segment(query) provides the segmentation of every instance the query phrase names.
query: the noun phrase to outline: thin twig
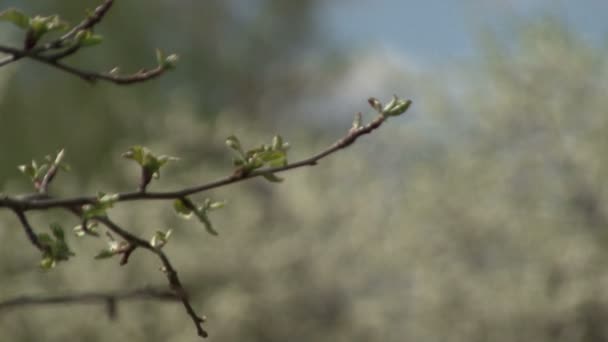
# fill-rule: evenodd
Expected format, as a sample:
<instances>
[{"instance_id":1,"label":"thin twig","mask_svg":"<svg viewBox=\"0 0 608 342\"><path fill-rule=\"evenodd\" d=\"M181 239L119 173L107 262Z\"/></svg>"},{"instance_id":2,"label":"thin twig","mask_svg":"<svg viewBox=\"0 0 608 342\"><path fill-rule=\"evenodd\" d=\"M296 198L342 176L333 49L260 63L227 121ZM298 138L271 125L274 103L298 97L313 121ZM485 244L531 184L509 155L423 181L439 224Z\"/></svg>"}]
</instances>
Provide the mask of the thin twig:
<instances>
[{"instance_id":1,"label":"thin twig","mask_svg":"<svg viewBox=\"0 0 608 342\"><path fill-rule=\"evenodd\" d=\"M92 292L55 296L21 296L5 300L0 303L0 310L4 310L26 306L34 306L60 304L87 304L99 302L139 300L147 300L151 299L163 301L177 301L180 299L173 292L149 287L127 291L101 292Z\"/></svg>"},{"instance_id":2,"label":"thin twig","mask_svg":"<svg viewBox=\"0 0 608 342\"><path fill-rule=\"evenodd\" d=\"M205 321L205 318L198 315L190 303L188 295L179 278L177 272L164 252L159 248L155 248L148 242L130 233L119 226L107 217L96 217L93 219L103 224L109 229L120 236L132 245L146 249L157 255L163 265L162 270L165 273L171 289L174 291L176 296L180 299L188 314L191 318L196 328L198 336L205 338L209 334L203 329L202 325Z\"/></svg>"},{"instance_id":3,"label":"thin twig","mask_svg":"<svg viewBox=\"0 0 608 342\"><path fill-rule=\"evenodd\" d=\"M75 37L80 31L89 30L91 29L101 21L107 13L113 4L113 0L105 0L102 4L97 7L92 13L79 24L74 27L69 31L54 41L51 42L42 46L40 50L35 52L40 52L46 50L63 47L63 44L67 41Z\"/></svg>"},{"instance_id":4,"label":"thin twig","mask_svg":"<svg viewBox=\"0 0 608 342\"><path fill-rule=\"evenodd\" d=\"M27 219L23 210L18 210L20 209L13 208L13 210L17 216L30 242L39 250L43 253L47 251L47 247L42 244L38 238L31 225Z\"/></svg>"},{"instance_id":5,"label":"thin twig","mask_svg":"<svg viewBox=\"0 0 608 342\"><path fill-rule=\"evenodd\" d=\"M138 191L118 193L117 202L144 200L165 200L182 198L194 194L225 186L268 174L284 172L289 170L306 166L314 166L322 159L334 153L339 150L347 147L354 143L361 136L370 133L381 126L386 119L384 116L380 115L368 124L360 128L351 130L343 137L328 148L310 157L284 166L268 168L254 171L246 174L236 175L231 175L212 182L173 191L161 192L144 192ZM55 208L81 206L87 204L94 204L99 199L95 196L84 196L60 199L48 197L43 199L37 198L23 200L22 199L5 196L0 198L0 207L18 207L24 210L42 210Z\"/></svg>"},{"instance_id":6,"label":"thin twig","mask_svg":"<svg viewBox=\"0 0 608 342\"><path fill-rule=\"evenodd\" d=\"M113 0L106 0L94 10L92 14L88 16L84 20L69 31L60 37L39 47L36 47L28 51L16 49L13 51L7 51L0 48L0 51L12 55L0 60L0 67L19 60L25 57L37 55L43 52L55 49L62 48L67 41L73 38L81 31L91 29L102 20L105 15L109 10L113 3ZM57 60L64 57L51 56ZM65 55L70 55L71 53Z\"/></svg>"},{"instance_id":7,"label":"thin twig","mask_svg":"<svg viewBox=\"0 0 608 342\"><path fill-rule=\"evenodd\" d=\"M150 70L143 69L132 74L122 75L116 75L108 73L95 72L84 70L61 63L60 60L77 52L80 48L79 42L73 42L73 40L80 31L90 30L102 20L113 4L113 0L106 0L95 9L91 15L87 16L82 22L60 37L46 44L30 49L20 49L8 46L0 46L0 52L10 55L0 60L0 67L19 60L23 58L29 58L59 69L70 74L76 75L86 81L91 82L99 80L107 81L120 85L127 85L135 83L142 82L155 78L163 74L167 69L160 65ZM49 54L44 53L67 47L68 41L74 44L61 51Z\"/></svg>"}]
</instances>

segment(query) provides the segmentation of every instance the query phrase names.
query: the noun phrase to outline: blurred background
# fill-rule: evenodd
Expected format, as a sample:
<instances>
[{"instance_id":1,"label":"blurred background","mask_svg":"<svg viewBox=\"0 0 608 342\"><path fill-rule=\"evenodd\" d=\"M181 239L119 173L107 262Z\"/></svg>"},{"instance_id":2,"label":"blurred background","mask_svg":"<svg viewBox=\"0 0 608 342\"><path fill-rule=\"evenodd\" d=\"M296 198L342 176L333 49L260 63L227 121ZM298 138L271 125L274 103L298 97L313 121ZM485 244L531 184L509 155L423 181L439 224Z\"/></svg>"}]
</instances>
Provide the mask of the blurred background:
<instances>
[{"instance_id":1,"label":"blurred background","mask_svg":"<svg viewBox=\"0 0 608 342\"><path fill-rule=\"evenodd\" d=\"M133 144L144 144L156 151L182 158L167 168L152 190L175 189L216 179L231 172L231 153L224 145L224 138L235 133L247 147L267 142L278 132L291 143L290 159L297 160L325 148L349 129L354 111L367 111L368 96L388 100L393 93L414 100L411 111L315 167L285 173L286 181L278 186L258 179L197 196L228 200L228 207L211 215L220 237L209 236L200 224L176 218L169 203L130 203L111 210L112 218L143 237L172 227L175 235L165 248L193 297L194 307L207 316L212 341L608 341L608 186L605 177L608 173L608 85L606 1L502 0L425 1L403 0L304 1L258 0L156 1L118 1L96 32L105 36L104 43L68 59L71 64L93 70L108 70L119 65L124 72L155 66L154 48L180 54L179 68L159 79L130 87L100 83L93 85L40 64L23 60L0 69L0 192L15 194L31 190L15 166L65 147L72 172L57 178L51 190L61 196L136 189L138 169L119 155ZM0 212L0 301L23 294L48 295L166 285L156 259L139 250L123 268L115 260L97 261L92 258L106 244L103 239L69 237L77 257L47 273L38 269L39 253L29 244L12 212ZM13 341L197 341L193 325L180 304L146 301L118 304L118 318L110 320L101 306L87 305L23 308L0 312L2 338ZM95 7L100 1L3 1L1 8L15 6L31 14L59 14L76 24L86 9ZM31 215L37 230L45 231L54 219L69 227L78 222L55 211ZM0 25L0 42L19 45L23 36L8 24Z\"/></svg>"}]
</instances>

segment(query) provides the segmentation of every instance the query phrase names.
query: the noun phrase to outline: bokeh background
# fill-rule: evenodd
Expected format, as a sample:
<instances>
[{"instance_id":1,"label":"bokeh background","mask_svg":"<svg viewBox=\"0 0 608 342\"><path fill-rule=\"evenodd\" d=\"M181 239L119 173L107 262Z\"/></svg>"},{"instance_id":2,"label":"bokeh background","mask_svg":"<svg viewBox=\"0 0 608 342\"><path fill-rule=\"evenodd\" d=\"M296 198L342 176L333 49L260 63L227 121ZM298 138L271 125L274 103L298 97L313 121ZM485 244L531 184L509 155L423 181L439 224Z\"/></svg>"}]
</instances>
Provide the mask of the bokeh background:
<instances>
[{"instance_id":1,"label":"bokeh background","mask_svg":"<svg viewBox=\"0 0 608 342\"><path fill-rule=\"evenodd\" d=\"M51 188L58 196L135 189L138 170L119 155L133 144L144 144L156 151L181 157L181 162L168 166L153 190L173 189L209 181L231 172L231 155L222 141L234 133L248 146L268 141L278 132L292 144L292 161L326 147L349 128L355 111L367 111L366 97L373 96L386 100L394 93L414 100L412 111L313 168L294 170L280 186L257 179L198 196L229 200L228 207L211 215L221 236L212 237L197 223L176 218L169 203L134 203L113 208L110 215L127 228L146 236L173 227L175 236L165 248L193 297L194 306L207 316L212 341L608 341L608 181L608 81L606 1L508 0L410 1L159 0L153 1L119 1L96 31L106 37L105 43L68 59L71 64L103 71L118 65L126 72L153 65L156 46L182 56L177 69L159 79L127 88L103 83L94 85L26 60L0 69L0 191L13 194L30 190L15 166L65 147L73 172L61 175ZM69 239L77 257L47 273L38 269L39 254L28 243L14 215L0 211L0 301L23 294L50 295L166 284L154 258L139 250L127 266L91 258L106 244L102 239ZM0 312L0 333L6 341L197 341L192 324L180 304L151 302L120 303L116 320L109 320L102 306L87 305L23 308ZM99 1L3 1L1 7L15 6L33 14L59 14L74 24ZM53 220L76 226L75 219L55 212L32 214L36 229L43 232ZM21 35L7 24L0 25L0 42L19 44Z\"/></svg>"}]
</instances>

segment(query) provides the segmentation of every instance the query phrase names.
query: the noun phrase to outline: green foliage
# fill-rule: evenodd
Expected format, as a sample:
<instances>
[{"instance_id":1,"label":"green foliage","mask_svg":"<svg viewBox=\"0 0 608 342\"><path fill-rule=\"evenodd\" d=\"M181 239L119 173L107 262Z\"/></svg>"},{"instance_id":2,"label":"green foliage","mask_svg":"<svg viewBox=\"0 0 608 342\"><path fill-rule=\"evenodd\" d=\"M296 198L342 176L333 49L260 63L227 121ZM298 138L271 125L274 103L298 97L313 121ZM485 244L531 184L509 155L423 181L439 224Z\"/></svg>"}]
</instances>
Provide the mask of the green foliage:
<instances>
[{"instance_id":1,"label":"green foliage","mask_svg":"<svg viewBox=\"0 0 608 342\"><path fill-rule=\"evenodd\" d=\"M381 102L377 99L372 97L368 99L368 102L373 109L377 111L381 115L387 117L398 116L404 113L408 110L412 103L412 101L410 100L399 99L395 94L390 102L383 106ZM360 122L358 122L358 126L360 126Z\"/></svg>"},{"instance_id":2,"label":"green foliage","mask_svg":"<svg viewBox=\"0 0 608 342\"><path fill-rule=\"evenodd\" d=\"M80 47L87 47L97 45L103 42L103 37L100 35L92 33L90 30L81 30L83 31L79 31L76 35L76 40Z\"/></svg>"},{"instance_id":3,"label":"green foliage","mask_svg":"<svg viewBox=\"0 0 608 342\"><path fill-rule=\"evenodd\" d=\"M69 27L67 23L61 20L58 15L29 17L17 9L12 8L0 12L0 20L9 22L26 31L25 49L30 49L36 45L36 44L45 34L57 31L64 31Z\"/></svg>"},{"instance_id":4,"label":"green foliage","mask_svg":"<svg viewBox=\"0 0 608 342\"><path fill-rule=\"evenodd\" d=\"M89 221L84 224L80 224L74 227L73 231L77 237L82 237L86 235L88 235L98 237L100 236L98 230L98 226L100 225L96 222L91 222Z\"/></svg>"},{"instance_id":5,"label":"green foliage","mask_svg":"<svg viewBox=\"0 0 608 342\"><path fill-rule=\"evenodd\" d=\"M246 151L243 148L239 140L236 136L232 135L226 139L226 145L238 154L233 160L233 165L237 167L237 173L245 175L257 169L264 167L279 167L287 165L287 151L289 148L289 144L283 141L282 137L279 135L274 136L271 145L264 144ZM283 179L271 173L263 175L264 178L272 182L281 182Z\"/></svg>"},{"instance_id":6,"label":"green foliage","mask_svg":"<svg viewBox=\"0 0 608 342\"><path fill-rule=\"evenodd\" d=\"M18 170L29 178L36 187L41 182L46 174L51 168L55 168L67 172L70 170L70 166L64 162L65 152L62 148L55 156L48 155L44 158L46 162L39 164L36 160L32 160L30 164L23 164L18 166Z\"/></svg>"},{"instance_id":7,"label":"green foliage","mask_svg":"<svg viewBox=\"0 0 608 342\"><path fill-rule=\"evenodd\" d=\"M157 156L152 153L148 148L141 146L131 146L129 150L121 155L125 158L133 160L139 164L146 172L152 175L156 179L160 177L160 168L170 161L175 161L179 160L179 158L166 155L161 155Z\"/></svg>"},{"instance_id":8,"label":"green foliage","mask_svg":"<svg viewBox=\"0 0 608 342\"><path fill-rule=\"evenodd\" d=\"M217 236L219 234L214 228L209 218L208 213L211 211L223 208L227 202L223 201L213 201L208 198L205 199L202 205L198 205L187 198L182 198L174 201L173 206L176 213L180 216L186 219L190 219L192 216L196 216L198 219L204 226L208 233Z\"/></svg>"},{"instance_id":9,"label":"green foliage","mask_svg":"<svg viewBox=\"0 0 608 342\"><path fill-rule=\"evenodd\" d=\"M173 70L176 66L176 65L179 60L179 56L176 54L172 54L168 56L165 56L164 52L160 49L156 49L156 55L157 63L162 69Z\"/></svg>"},{"instance_id":10,"label":"green foliage","mask_svg":"<svg viewBox=\"0 0 608 342\"><path fill-rule=\"evenodd\" d=\"M156 231L150 241L151 246L159 249L165 246L171 236L173 231L170 229L165 232L161 231Z\"/></svg>"},{"instance_id":11,"label":"green foliage","mask_svg":"<svg viewBox=\"0 0 608 342\"><path fill-rule=\"evenodd\" d=\"M107 247L101 250L95 255L94 259L98 260L107 259L111 258L115 256L123 253L129 249L129 243L125 241L116 241L112 236L108 234L109 239L107 243L108 245Z\"/></svg>"},{"instance_id":12,"label":"green foliage","mask_svg":"<svg viewBox=\"0 0 608 342\"><path fill-rule=\"evenodd\" d=\"M60 19L58 15L53 15L48 17L36 16L29 19L29 26L28 30L33 33L31 33L35 41L39 40L42 36L48 33L58 31L64 31L68 28L68 24Z\"/></svg>"},{"instance_id":13,"label":"green foliage","mask_svg":"<svg viewBox=\"0 0 608 342\"><path fill-rule=\"evenodd\" d=\"M71 257L75 255L70 249L65 239L64 229L59 224L53 223L50 227L52 235L45 233L41 233L37 235L38 240L45 250L43 253L40 265L43 269L50 269L55 267L58 262L66 261Z\"/></svg>"},{"instance_id":14,"label":"green foliage","mask_svg":"<svg viewBox=\"0 0 608 342\"><path fill-rule=\"evenodd\" d=\"M119 198L119 194L108 194L100 192L97 197L98 197L97 201L93 204L87 204L82 207L82 218L85 222L90 219L96 217L103 217L107 216L107 210L113 207L116 202ZM82 226L79 228L82 229Z\"/></svg>"},{"instance_id":15,"label":"green foliage","mask_svg":"<svg viewBox=\"0 0 608 342\"><path fill-rule=\"evenodd\" d=\"M152 178L157 179L160 177L160 169L166 164L171 161L175 161L179 160L178 158L166 155L160 155L158 156L154 154L147 148L143 146L132 146L128 151L122 154L123 157L134 161L141 166L142 174L140 189L143 190L147 187Z\"/></svg>"}]
</instances>

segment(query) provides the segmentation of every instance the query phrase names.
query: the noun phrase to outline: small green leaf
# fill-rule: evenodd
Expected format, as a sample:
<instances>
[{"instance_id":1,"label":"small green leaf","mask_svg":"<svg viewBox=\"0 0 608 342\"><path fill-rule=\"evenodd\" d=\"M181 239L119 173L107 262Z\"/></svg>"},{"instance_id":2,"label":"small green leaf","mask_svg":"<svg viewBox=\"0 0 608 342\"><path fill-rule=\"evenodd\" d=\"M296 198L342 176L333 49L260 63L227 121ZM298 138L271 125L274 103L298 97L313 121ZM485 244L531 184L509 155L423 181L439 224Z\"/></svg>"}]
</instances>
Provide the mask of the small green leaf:
<instances>
[{"instance_id":1,"label":"small green leaf","mask_svg":"<svg viewBox=\"0 0 608 342\"><path fill-rule=\"evenodd\" d=\"M55 223L54 223L50 225L50 227L54 237L58 240L65 241L65 235L63 229L59 224Z\"/></svg>"},{"instance_id":2,"label":"small green leaf","mask_svg":"<svg viewBox=\"0 0 608 342\"><path fill-rule=\"evenodd\" d=\"M105 259L113 257L116 253L113 251L109 249L103 249L97 253L94 258L97 259Z\"/></svg>"},{"instance_id":3,"label":"small green leaf","mask_svg":"<svg viewBox=\"0 0 608 342\"><path fill-rule=\"evenodd\" d=\"M382 110L382 112L385 112L391 110L397 103L397 101L399 101L398 97L395 95L393 95L390 102L385 105Z\"/></svg>"},{"instance_id":4,"label":"small green leaf","mask_svg":"<svg viewBox=\"0 0 608 342\"><path fill-rule=\"evenodd\" d=\"M236 136L232 135L228 137L225 142L228 147L236 151L242 156L244 155L241 144L239 140Z\"/></svg>"},{"instance_id":5,"label":"small green leaf","mask_svg":"<svg viewBox=\"0 0 608 342\"><path fill-rule=\"evenodd\" d=\"M25 175L32 179L34 179L36 172L36 171L31 165L23 164L18 166L19 171L23 173Z\"/></svg>"},{"instance_id":6,"label":"small green leaf","mask_svg":"<svg viewBox=\"0 0 608 342\"><path fill-rule=\"evenodd\" d=\"M32 38L34 42L39 40L44 34L55 31L63 31L68 28L68 24L60 19L58 15L54 15L46 17L37 16L29 20L29 30Z\"/></svg>"},{"instance_id":7,"label":"small green leaf","mask_svg":"<svg viewBox=\"0 0 608 342\"><path fill-rule=\"evenodd\" d=\"M147 148L142 146L137 145L135 146L130 147L128 151L122 154L122 157L136 161L140 166L144 166L144 157L145 155L150 153L148 149Z\"/></svg>"},{"instance_id":8,"label":"small green leaf","mask_svg":"<svg viewBox=\"0 0 608 342\"><path fill-rule=\"evenodd\" d=\"M123 158L131 159L135 161L144 169L146 174L155 178L159 178L160 174L160 168L170 161L176 161L180 159L172 156L165 155L155 156L148 148L141 146L131 146L128 151L122 154ZM147 178L146 181L150 181Z\"/></svg>"},{"instance_id":9,"label":"small green leaf","mask_svg":"<svg viewBox=\"0 0 608 342\"><path fill-rule=\"evenodd\" d=\"M56 240L54 244L51 249L51 253L53 257L56 261L64 261L70 259L68 258L75 255L70 249L66 242L61 240Z\"/></svg>"},{"instance_id":10,"label":"small green leaf","mask_svg":"<svg viewBox=\"0 0 608 342\"><path fill-rule=\"evenodd\" d=\"M269 151L264 153L260 155L260 158L271 167L278 167L287 165L287 156L285 152L281 150L277 150L275 151Z\"/></svg>"},{"instance_id":11,"label":"small green leaf","mask_svg":"<svg viewBox=\"0 0 608 342\"><path fill-rule=\"evenodd\" d=\"M45 233L41 233L37 235L38 240L43 246L50 247L53 243L54 240L53 239L49 234Z\"/></svg>"},{"instance_id":12,"label":"small green leaf","mask_svg":"<svg viewBox=\"0 0 608 342\"><path fill-rule=\"evenodd\" d=\"M197 216L197 217L201 223L203 223L204 226L208 233L212 234L210 235L218 236L219 234L214 228L209 218L208 219L207 211L205 210L198 210L193 213Z\"/></svg>"},{"instance_id":13,"label":"small green leaf","mask_svg":"<svg viewBox=\"0 0 608 342\"><path fill-rule=\"evenodd\" d=\"M94 34L89 30L82 30L84 31L79 31L77 35L76 34L76 39L78 43L81 47L87 47L96 45L100 44L103 40L103 37L100 35Z\"/></svg>"},{"instance_id":14,"label":"small green leaf","mask_svg":"<svg viewBox=\"0 0 608 342\"><path fill-rule=\"evenodd\" d=\"M40 267L46 270L48 270L53 268L56 266L56 262L52 257L48 256L42 259L40 263Z\"/></svg>"},{"instance_id":15,"label":"small green leaf","mask_svg":"<svg viewBox=\"0 0 608 342\"><path fill-rule=\"evenodd\" d=\"M164 155L162 155L157 157L150 154L148 159L146 161L144 167L154 178L158 179L160 176L160 168L170 161L176 161L180 158Z\"/></svg>"},{"instance_id":16,"label":"small green leaf","mask_svg":"<svg viewBox=\"0 0 608 342\"><path fill-rule=\"evenodd\" d=\"M169 239L172 234L172 230L171 229L166 232L158 231L154 234L150 241L150 244L155 248L161 248L167 243Z\"/></svg>"},{"instance_id":17,"label":"small green leaf","mask_svg":"<svg viewBox=\"0 0 608 342\"><path fill-rule=\"evenodd\" d=\"M65 240L65 236L62 228L57 224L51 224L51 230L54 237L46 233L37 234L38 241L44 248L44 250L40 266L45 269L54 268L57 262L69 260L68 259L75 254L70 249Z\"/></svg>"},{"instance_id":18,"label":"small green leaf","mask_svg":"<svg viewBox=\"0 0 608 342\"><path fill-rule=\"evenodd\" d=\"M262 175L265 179L271 182L278 183L282 182L284 179L275 175L276 174L270 173L266 173Z\"/></svg>"},{"instance_id":19,"label":"small green leaf","mask_svg":"<svg viewBox=\"0 0 608 342\"><path fill-rule=\"evenodd\" d=\"M189 200L185 199L176 199L174 202L173 206L177 214L187 219L189 219L192 215L193 211L192 206L193 208L193 205Z\"/></svg>"},{"instance_id":20,"label":"small green leaf","mask_svg":"<svg viewBox=\"0 0 608 342\"><path fill-rule=\"evenodd\" d=\"M226 201L216 201L214 202L210 202L208 205L208 209L211 210L215 210L223 208L226 204Z\"/></svg>"},{"instance_id":21,"label":"small green leaf","mask_svg":"<svg viewBox=\"0 0 608 342\"><path fill-rule=\"evenodd\" d=\"M84 237L82 236L89 235L99 237L99 234L96 229L98 225L97 222L87 222L86 228L88 228L85 230L82 225L78 225L73 228L73 232L79 237Z\"/></svg>"},{"instance_id":22,"label":"small green leaf","mask_svg":"<svg viewBox=\"0 0 608 342\"><path fill-rule=\"evenodd\" d=\"M56 155L54 161L52 162L56 165L60 165L62 163L65 156L65 149L61 149Z\"/></svg>"},{"instance_id":23,"label":"small green leaf","mask_svg":"<svg viewBox=\"0 0 608 342\"><path fill-rule=\"evenodd\" d=\"M83 211L83 217L86 221L87 220L94 217L103 217L107 215L107 210L104 206L87 204L82 207Z\"/></svg>"},{"instance_id":24,"label":"small green leaf","mask_svg":"<svg viewBox=\"0 0 608 342\"><path fill-rule=\"evenodd\" d=\"M117 201L119 200L120 196L118 193L108 194L103 193L99 193L98 196L98 202L101 204L106 205L110 207Z\"/></svg>"},{"instance_id":25,"label":"small green leaf","mask_svg":"<svg viewBox=\"0 0 608 342\"><path fill-rule=\"evenodd\" d=\"M164 69L171 70L175 69L176 66L178 61L179 61L179 56L176 54L171 54L165 58L162 64L162 68Z\"/></svg>"},{"instance_id":26,"label":"small green leaf","mask_svg":"<svg viewBox=\"0 0 608 342\"><path fill-rule=\"evenodd\" d=\"M281 150L283 146L283 140L281 136L279 135L275 135L273 138L272 145L272 149L275 150Z\"/></svg>"},{"instance_id":27,"label":"small green leaf","mask_svg":"<svg viewBox=\"0 0 608 342\"><path fill-rule=\"evenodd\" d=\"M25 30L29 28L30 18L26 15L20 11L14 8L10 8L1 12L0 13L0 21L7 21L12 23L18 27Z\"/></svg>"},{"instance_id":28,"label":"small green leaf","mask_svg":"<svg viewBox=\"0 0 608 342\"><path fill-rule=\"evenodd\" d=\"M246 169L249 171L251 171L259 168L263 166L265 162L260 158L254 156L254 157L249 158L246 164Z\"/></svg>"},{"instance_id":29,"label":"small green leaf","mask_svg":"<svg viewBox=\"0 0 608 342\"><path fill-rule=\"evenodd\" d=\"M208 216L208 211L218 209L224 206L226 202L216 201L215 202L208 198L205 199L203 206L199 206L195 205L192 201L186 198L182 198L174 201L174 208L179 215L189 220L194 214L198 219L205 227L208 232L213 235L219 235L217 231L214 229L212 224Z\"/></svg>"},{"instance_id":30,"label":"small green leaf","mask_svg":"<svg viewBox=\"0 0 608 342\"><path fill-rule=\"evenodd\" d=\"M113 207L114 203L116 203L119 199L119 194L106 194L100 192L97 199L96 203L83 205L82 210L83 208L82 219L87 220L97 216L102 216L102 217L107 215L107 210Z\"/></svg>"},{"instance_id":31,"label":"small green leaf","mask_svg":"<svg viewBox=\"0 0 608 342\"><path fill-rule=\"evenodd\" d=\"M408 110L412 103L412 101L410 100L399 100L392 108L384 113L385 115L390 116L398 116L404 113Z\"/></svg>"},{"instance_id":32,"label":"small green leaf","mask_svg":"<svg viewBox=\"0 0 608 342\"><path fill-rule=\"evenodd\" d=\"M378 113L382 112L382 104L377 98L371 97L368 100L368 102L372 108L378 112Z\"/></svg>"},{"instance_id":33,"label":"small green leaf","mask_svg":"<svg viewBox=\"0 0 608 342\"><path fill-rule=\"evenodd\" d=\"M165 61L165 57L164 53L161 49L157 48L156 51L156 56L157 64L160 66L162 66Z\"/></svg>"}]
</instances>

